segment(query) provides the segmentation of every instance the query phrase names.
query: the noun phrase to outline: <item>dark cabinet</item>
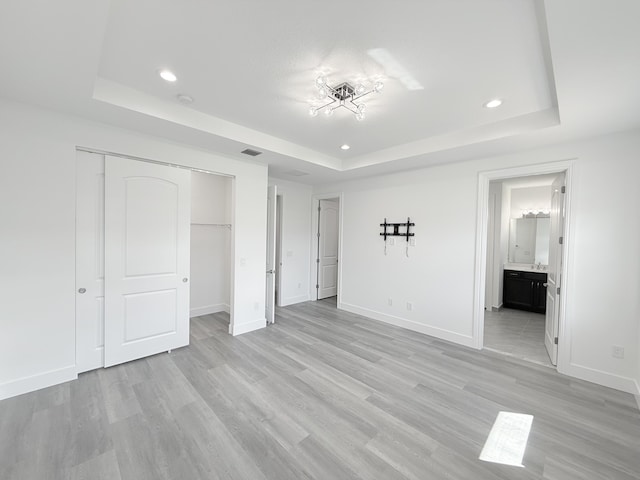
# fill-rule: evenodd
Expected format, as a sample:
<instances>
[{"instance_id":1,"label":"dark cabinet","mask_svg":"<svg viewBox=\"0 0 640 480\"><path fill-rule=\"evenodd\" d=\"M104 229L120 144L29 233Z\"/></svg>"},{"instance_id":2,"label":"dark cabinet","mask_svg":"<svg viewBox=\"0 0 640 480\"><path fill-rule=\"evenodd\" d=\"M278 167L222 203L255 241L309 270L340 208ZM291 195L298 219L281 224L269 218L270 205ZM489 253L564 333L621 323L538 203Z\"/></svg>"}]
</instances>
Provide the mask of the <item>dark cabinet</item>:
<instances>
[{"instance_id":1,"label":"dark cabinet","mask_svg":"<svg viewBox=\"0 0 640 480\"><path fill-rule=\"evenodd\" d=\"M503 297L503 303L504 307L526 310L541 313L545 313L546 305L546 294L547 274L539 272L531 272L511 270L504 270Z\"/></svg>"}]
</instances>

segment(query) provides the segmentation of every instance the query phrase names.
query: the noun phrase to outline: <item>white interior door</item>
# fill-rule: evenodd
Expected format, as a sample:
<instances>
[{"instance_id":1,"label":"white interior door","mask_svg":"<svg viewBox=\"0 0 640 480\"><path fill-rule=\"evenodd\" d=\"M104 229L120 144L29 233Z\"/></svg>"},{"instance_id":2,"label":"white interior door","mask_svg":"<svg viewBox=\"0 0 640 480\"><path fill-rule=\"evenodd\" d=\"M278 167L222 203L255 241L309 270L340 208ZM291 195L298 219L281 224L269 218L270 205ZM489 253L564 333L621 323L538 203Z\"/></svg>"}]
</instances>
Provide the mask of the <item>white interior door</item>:
<instances>
[{"instance_id":1,"label":"white interior door","mask_svg":"<svg viewBox=\"0 0 640 480\"><path fill-rule=\"evenodd\" d=\"M275 296L276 274L276 217L277 195L277 186L269 186L267 193L268 197L267 206L267 234L266 271L266 287L265 314L267 323L272 324L275 322Z\"/></svg>"},{"instance_id":2,"label":"white interior door","mask_svg":"<svg viewBox=\"0 0 640 480\"><path fill-rule=\"evenodd\" d=\"M105 365L111 366L187 345L189 340L190 197L191 172L187 170L115 157L107 156L105 170Z\"/></svg>"},{"instance_id":3,"label":"white interior door","mask_svg":"<svg viewBox=\"0 0 640 480\"><path fill-rule=\"evenodd\" d=\"M76 170L77 182L76 207L76 364L79 373L99 368L104 366L104 160L104 155L81 152L77 152Z\"/></svg>"},{"instance_id":4,"label":"white interior door","mask_svg":"<svg viewBox=\"0 0 640 480\"><path fill-rule=\"evenodd\" d=\"M318 299L328 298L337 295L338 259L338 202L334 200L319 200L319 235L318 239L319 245L318 250L319 254L318 269Z\"/></svg>"},{"instance_id":5,"label":"white interior door","mask_svg":"<svg viewBox=\"0 0 640 480\"><path fill-rule=\"evenodd\" d=\"M549 265L548 263L545 322L545 345L553 365L557 365L559 318L560 294L562 262L562 245L559 240L563 236L564 222L564 201L565 197L564 188L565 177L562 173L554 181L552 185L552 194L550 218Z\"/></svg>"}]
</instances>

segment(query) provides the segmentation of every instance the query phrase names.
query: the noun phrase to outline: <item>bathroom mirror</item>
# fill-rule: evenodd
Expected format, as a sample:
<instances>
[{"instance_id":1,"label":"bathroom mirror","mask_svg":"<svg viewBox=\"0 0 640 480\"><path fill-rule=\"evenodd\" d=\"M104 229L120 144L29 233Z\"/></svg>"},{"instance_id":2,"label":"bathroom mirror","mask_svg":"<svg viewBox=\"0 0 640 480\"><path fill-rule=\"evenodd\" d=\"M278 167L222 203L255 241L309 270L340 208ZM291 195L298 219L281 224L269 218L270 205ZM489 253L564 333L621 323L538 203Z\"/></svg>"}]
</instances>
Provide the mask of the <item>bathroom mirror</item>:
<instances>
[{"instance_id":1,"label":"bathroom mirror","mask_svg":"<svg viewBox=\"0 0 640 480\"><path fill-rule=\"evenodd\" d=\"M509 245L508 257L509 263L539 264L548 265L549 249L550 217L526 217L524 218L514 218L510 219Z\"/></svg>"}]
</instances>

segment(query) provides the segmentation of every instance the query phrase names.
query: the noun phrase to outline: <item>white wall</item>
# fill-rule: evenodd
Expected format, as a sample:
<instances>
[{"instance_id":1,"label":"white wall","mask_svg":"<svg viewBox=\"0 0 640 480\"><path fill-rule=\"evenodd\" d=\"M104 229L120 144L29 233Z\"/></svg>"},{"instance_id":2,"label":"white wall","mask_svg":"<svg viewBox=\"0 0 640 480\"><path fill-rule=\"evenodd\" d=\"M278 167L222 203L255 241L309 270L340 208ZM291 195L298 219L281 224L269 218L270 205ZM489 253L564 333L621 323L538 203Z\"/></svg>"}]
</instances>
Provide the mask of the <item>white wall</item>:
<instances>
[{"instance_id":1,"label":"white wall","mask_svg":"<svg viewBox=\"0 0 640 480\"><path fill-rule=\"evenodd\" d=\"M191 253L190 308L192 317L223 311L229 311L231 236L231 229L220 225L231 224L231 178L192 171L191 192Z\"/></svg>"},{"instance_id":2,"label":"white wall","mask_svg":"<svg viewBox=\"0 0 640 480\"><path fill-rule=\"evenodd\" d=\"M529 187L519 188L510 188L511 199L510 206L511 210L510 212L511 218L521 218L524 210L532 210L536 212L545 210L546 211L550 210L551 206L551 198L552 190L550 185L548 186ZM505 186L509 183L505 181Z\"/></svg>"},{"instance_id":3,"label":"white wall","mask_svg":"<svg viewBox=\"0 0 640 480\"><path fill-rule=\"evenodd\" d=\"M467 345L472 345L478 174L483 171L577 158L572 195L573 199L568 262L570 273L565 285L566 319L564 337L568 341L560 353L567 359L561 369L563 373L633 392L640 377L638 353L640 306L638 299L640 288L640 217L634 210L640 203L640 191L636 184L640 176L640 131L634 131L510 155L440 166L376 178L318 187L313 193L343 192L342 308ZM415 221L416 247L410 247L410 258L405 258L402 240L384 256L379 224L385 216L389 221L403 221L408 215ZM625 347L625 359L614 359L610 353L612 344ZM406 309L406 301L414 304L411 312Z\"/></svg>"},{"instance_id":4,"label":"white wall","mask_svg":"<svg viewBox=\"0 0 640 480\"><path fill-rule=\"evenodd\" d=\"M309 300L310 285L309 281L310 277L309 268L311 237L311 204L312 186L271 178L268 185L276 185L282 200L281 236L282 250L282 276L281 280L280 305L284 306Z\"/></svg>"},{"instance_id":5,"label":"white wall","mask_svg":"<svg viewBox=\"0 0 640 480\"><path fill-rule=\"evenodd\" d=\"M0 399L75 378L75 150L77 145L180 164L232 175L234 195L233 271L231 308L234 320L233 332L240 333L264 326L266 199L267 170L264 166L233 160L133 132L86 121L81 119L0 99Z\"/></svg>"}]
</instances>

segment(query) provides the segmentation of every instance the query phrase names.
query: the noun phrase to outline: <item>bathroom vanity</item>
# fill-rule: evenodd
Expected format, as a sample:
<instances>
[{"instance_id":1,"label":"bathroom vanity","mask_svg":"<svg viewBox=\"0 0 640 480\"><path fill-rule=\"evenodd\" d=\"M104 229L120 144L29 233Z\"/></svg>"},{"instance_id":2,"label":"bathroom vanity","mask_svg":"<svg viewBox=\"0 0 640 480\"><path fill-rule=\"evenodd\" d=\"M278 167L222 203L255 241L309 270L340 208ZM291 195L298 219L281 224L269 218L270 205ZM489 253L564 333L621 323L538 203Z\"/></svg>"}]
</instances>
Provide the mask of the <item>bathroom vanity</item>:
<instances>
[{"instance_id":1,"label":"bathroom vanity","mask_svg":"<svg viewBox=\"0 0 640 480\"><path fill-rule=\"evenodd\" d=\"M505 268L504 272L503 295L503 307L525 310L540 313L545 313L546 306L547 273L539 271L513 270Z\"/></svg>"}]
</instances>

